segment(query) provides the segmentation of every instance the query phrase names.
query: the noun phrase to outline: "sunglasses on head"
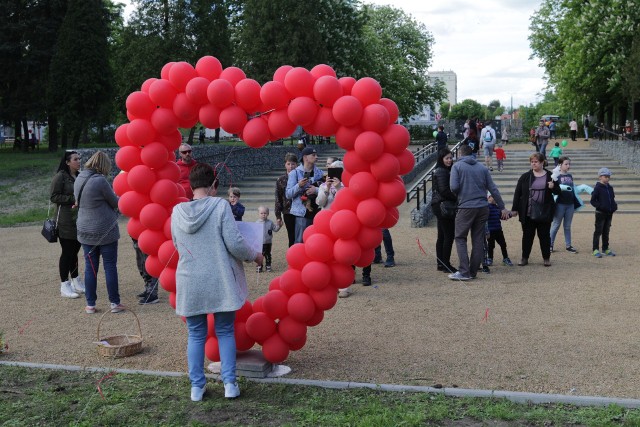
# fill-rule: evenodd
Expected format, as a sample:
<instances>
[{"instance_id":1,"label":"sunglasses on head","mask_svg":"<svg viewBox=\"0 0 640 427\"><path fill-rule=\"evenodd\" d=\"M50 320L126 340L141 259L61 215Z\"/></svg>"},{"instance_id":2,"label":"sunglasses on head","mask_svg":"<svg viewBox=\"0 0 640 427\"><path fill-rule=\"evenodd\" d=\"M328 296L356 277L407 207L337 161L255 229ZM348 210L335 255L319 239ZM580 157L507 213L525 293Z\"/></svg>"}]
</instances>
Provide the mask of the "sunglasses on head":
<instances>
[{"instance_id":1,"label":"sunglasses on head","mask_svg":"<svg viewBox=\"0 0 640 427\"><path fill-rule=\"evenodd\" d=\"M184 150L186 151L182 151L179 153L185 154L192 153L192 150Z\"/></svg>"}]
</instances>

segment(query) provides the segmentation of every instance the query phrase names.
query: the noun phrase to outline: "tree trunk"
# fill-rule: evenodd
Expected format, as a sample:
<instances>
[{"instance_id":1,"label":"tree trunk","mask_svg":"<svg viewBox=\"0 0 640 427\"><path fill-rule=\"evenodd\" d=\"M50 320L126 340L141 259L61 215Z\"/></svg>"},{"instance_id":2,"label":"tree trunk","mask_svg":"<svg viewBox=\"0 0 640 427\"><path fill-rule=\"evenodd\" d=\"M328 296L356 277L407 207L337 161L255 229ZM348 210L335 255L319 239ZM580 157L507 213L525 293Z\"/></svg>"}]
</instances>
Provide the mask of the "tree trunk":
<instances>
[{"instance_id":1,"label":"tree trunk","mask_svg":"<svg viewBox=\"0 0 640 427\"><path fill-rule=\"evenodd\" d=\"M193 145L193 138L195 133L196 127L197 126L195 126L190 129L187 143L190 145Z\"/></svg>"},{"instance_id":2,"label":"tree trunk","mask_svg":"<svg viewBox=\"0 0 640 427\"><path fill-rule=\"evenodd\" d=\"M81 134L80 130L76 129L75 128L72 132L72 147L73 149L77 149L79 145Z\"/></svg>"},{"instance_id":3,"label":"tree trunk","mask_svg":"<svg viewBox=\"0 0 640 427\"><path fill-rule=\"evenodd\" d=\"M24 135L22 149L24 151L28 151L28 149L30 145L30 137L27 120L26 119L22 119L22 127L24 131Z\"/></svg>"},{"instance_id":4,"label":"tree trunk","mask_svg":"<svg viewBox=\"0 0 640 427\"><path fill-rule=\"evenodd\" d=\"M54 114L50 114L48 118L48 127L49 151L53 152L58 150L58 125L57 116Z\"/></svg>"},{"instance_id":5,"label":"tree trunk","mask_svg":"<svg viewBox=\"0 0 640 427\"><path fill-rule=\"evenodd\" d=\"M619 114L617 122L619 127L619 129L624 129L627 116L628 108L628 104L626 100L623 100L620 105L618 110Z\"/></svg>"},{"instance_id":6,"label":"tree trunk","mask_svg":"<svg viewBox=\"0 0 640 427\"><path fill-rule=\"evenodd\" d=\"M220 128L216 128L214 132L214 143L219 143L220 141Z\"/></svg>"},{"instance_id":7,"label":"tree trunk","mask_svg":"<svg viewBox=\"0 0 640 427\"><path fill-rule=\"evenodd\" d=\"M63 124L61 133L62 135L62 148L66 150L68 147L68 130L66 126L64 125Z\"/></svg>"}]
</instances>

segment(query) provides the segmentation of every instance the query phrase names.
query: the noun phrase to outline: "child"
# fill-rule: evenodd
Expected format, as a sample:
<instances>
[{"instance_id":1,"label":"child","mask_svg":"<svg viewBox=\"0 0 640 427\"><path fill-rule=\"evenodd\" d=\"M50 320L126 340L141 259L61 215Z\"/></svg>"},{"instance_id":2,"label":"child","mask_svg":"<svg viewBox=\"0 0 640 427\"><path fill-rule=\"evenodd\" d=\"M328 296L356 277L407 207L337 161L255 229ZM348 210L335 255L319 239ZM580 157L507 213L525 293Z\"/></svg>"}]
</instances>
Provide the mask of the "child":
<instances>
[{"instance_id":1,"label":"child","mask_svg":"<svg viewBox=\"0 0 640 427\"><path fill-rule=\"evenodd\" d=\"M553 149L551 150L549 155L554 159L554 167L559 165L559 158L561 157L562 153L559 142L555 142Z\"/></svg>"},{"instance_id":2,"label":"child","mask_svg":"<svg viewBox=\"0 0 640 427\"><path fill-rule=\"evenodd\" d=\"M232 212L234 217L236 221L241 221L245 211L245 208L239 201L241 194L239 188L235 187L230 187L228 194L228 199L231 206Z\"/></svg>"},{"instance_id":3,"label":"child","mask_svg":"<svg viewBox=\"0 0 640 427\"><path fill-rule=\"evenodd\" d=\"M269 214L269 208L260 205L258 209L259 219L255 222L263 224L264 235L263 236L263 246L262 253L264 257L266 265L266 271L271 273L271 253L273 232L277 232L282 226L275 224L268 218ZM262 272L263 266L257 266L257 273Z\"/></svg>"},{"instance_id":4,"label":"child","mask_svg":"<svg viewBox=\"0 0 640 427\"><path fill-rule=\"evenodd\" d=\"M493 149L496 155L497 164L499 173L500 172L502 172L504 167L504 160L506 159L506 155L504 149L502 148L502 144L497 144L497 148Z\"/></svg>"},{"instance_id":5,"label":"child","mask_svg":"<svg viewBox=\"0 0 640 427\"><path fill-rule=\"evenodd\" d=\"M593 255L597 258L602 258L602 255L615 256L615 254L609 247L609 233L613 214L617 209L613 187L609 184L611 172L608 168L604 167L599 170L599 179L594 188L591 197L591 205L595 207L595 230L593 236ZM599 251L599 246L600 236L602 236L602 252Z\"/></svg>"},{"instance_id":6,"label":"child","mask_svg":"<svg viewBox=\"0 0 640 427\"><path fill-rule=\"evenodd\" d=\"M489 205L489 214L487 222L488 226L488 258L486 263L490 266L493 262L493 255L496 242L499 244L503 258L503 264L512 267L513 265L508 255L506 242L501 224L501 212L492 196L488 193L487 197Z\"/></svg>"}]
</instances>

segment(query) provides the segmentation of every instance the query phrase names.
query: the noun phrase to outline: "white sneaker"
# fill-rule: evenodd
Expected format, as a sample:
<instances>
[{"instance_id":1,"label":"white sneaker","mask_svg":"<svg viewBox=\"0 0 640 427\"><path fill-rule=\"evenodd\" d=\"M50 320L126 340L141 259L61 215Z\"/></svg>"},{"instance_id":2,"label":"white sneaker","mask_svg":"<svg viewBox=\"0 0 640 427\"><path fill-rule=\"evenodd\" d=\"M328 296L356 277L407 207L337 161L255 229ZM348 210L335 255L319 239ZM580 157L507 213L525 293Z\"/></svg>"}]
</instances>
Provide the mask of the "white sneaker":
<instances>
[{"instance_id":1,"label":"white sneaker","mask_svg":"<svg viewBox=\"0 0 640 427\"><path fill-rule=\"evenodd\" d=\"M352 293L352 291L351 287L346 287L348 288L339 289L338 296L340 298L345 298L349 297Z\"/></svg>"},{"instance_id":2,"label":"white sneaker","mask_svg":"<svg viewBox=\"0 0 640 427\"><path fill-rule=\"evenodd\" d=\"M240 394L240 390L238 385L236 381L235 383L226 383L224 384L225 394L225 398L232 399L238 397Z\"/></svg>"},{"instance_id":3,"label":"white sneaker","mask_svg":"<svg viewBox=\"0 0 640 427\"><path fill-rule=\"evenodd\" d=\"M118 313L123 311L126 309L124 305L120 304L111 303L110 305L110 309L111 313Z\"/></svg>"},{"instance_id":4,"label":"white sneaker","mask_svg":"<svg viewBox=\"0 0 640 427\"><path fill-rule=\"evenodd\" d=\"M64 281L66 282L61 282L60 292L62 297L67 298L79 298L79 294L78 294L74 291L72 286L70 282L68 281Z\"/></svg>"},{"instance_id":5,"label":"white sneaker","mask_svg":"<svg viewBox=\"0 0 640 427\"><path fill-rule=\"evenodd\" d=\"M80 276L79 276L75 278L71 278L70 282L74 291L79 294L85 293L85 286L83 281Z\"/></svg>"},{"instance_id":6,"label":"white sneaker","mask_svg":"<svg viewBox=\"0 0 640 427\"><path fill-rule=\"evenodd\" d=\"M191 400L194 401L201 401L206 391L206 383L202 388L198 387L192 387L191 390Z\"/></svg>"}]
</instances>

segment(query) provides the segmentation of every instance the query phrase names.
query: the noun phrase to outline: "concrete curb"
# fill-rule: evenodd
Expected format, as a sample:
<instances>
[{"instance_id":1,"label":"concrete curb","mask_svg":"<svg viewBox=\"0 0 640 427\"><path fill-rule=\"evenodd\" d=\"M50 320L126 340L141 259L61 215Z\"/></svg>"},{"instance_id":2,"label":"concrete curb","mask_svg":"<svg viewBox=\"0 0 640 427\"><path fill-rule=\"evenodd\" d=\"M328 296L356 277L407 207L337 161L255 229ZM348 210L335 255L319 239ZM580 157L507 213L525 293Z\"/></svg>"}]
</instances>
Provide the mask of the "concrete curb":
<instances>
[{"instance_id":1,"label":"concrete curb","mask_svg":"<svg viewBox=\"0 0 640 427\"><path fill-rule=\"evenodd\" d=\"M333 389L351 389L364 388L383 391L396 392L409 392L439 394L451 397L487 398L504 399L517 403L548 404L565 404L579 406L608 406L613 404L630 409L640 408L640 400L625 398L613 398L594 396L577 396L493 390L449 388L437 388L425 386L417 386L331 381L278 378L246 378L246 380L259 383L296 385L318 387ZM34 363L11 361L0 361L0 366L12 366L30 368L75 371L102 372L114 372L128 374L137 374L170 377L177 377L186 376L186 373L179 372L126 369L116 369L97 367L85 367L73 365L62 365ZM219 379L219 375L205 374L209 378Z\"/></svg>"}]
</instances>

